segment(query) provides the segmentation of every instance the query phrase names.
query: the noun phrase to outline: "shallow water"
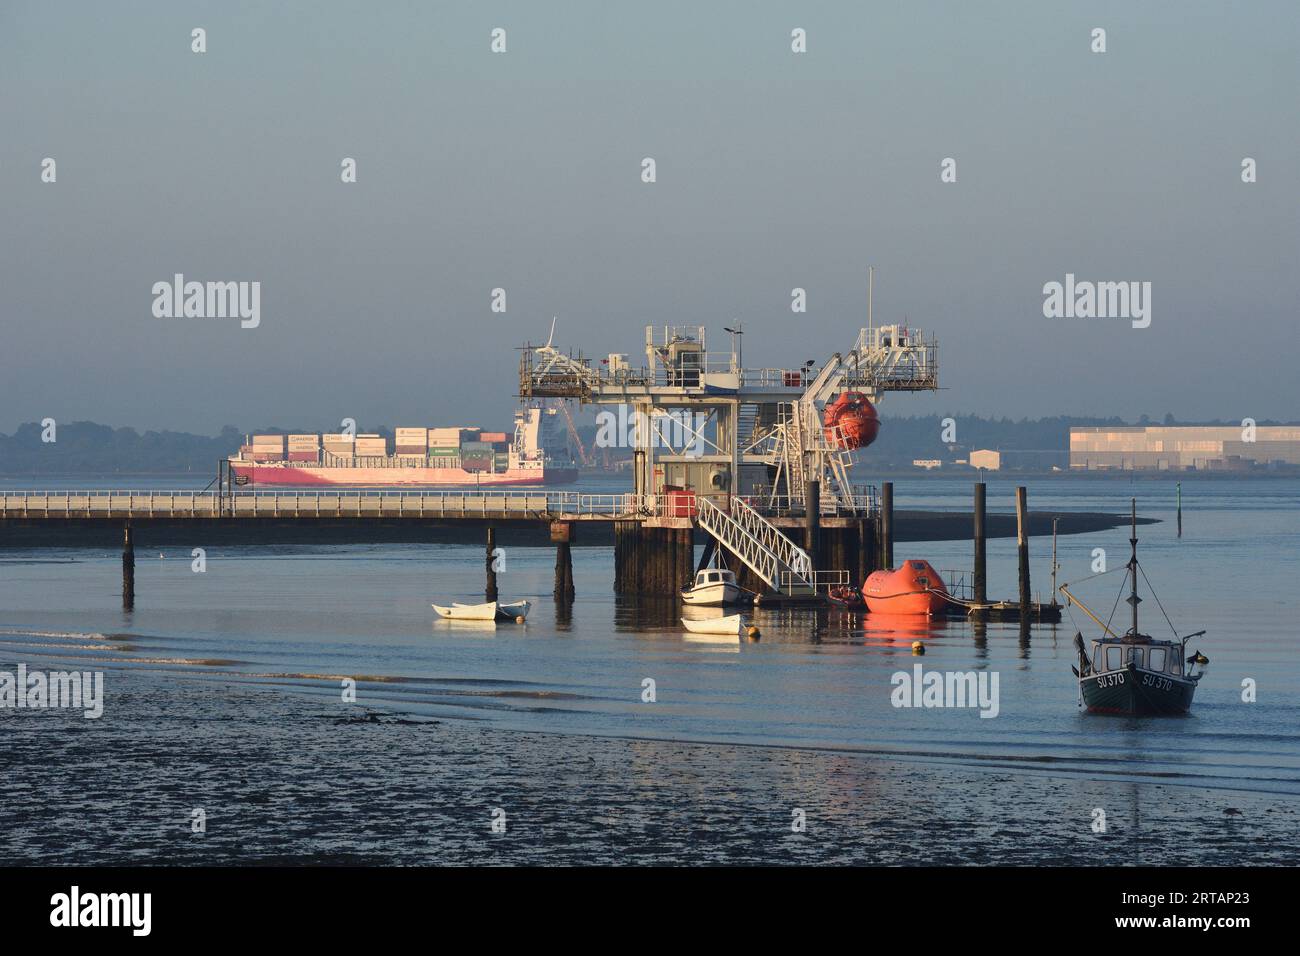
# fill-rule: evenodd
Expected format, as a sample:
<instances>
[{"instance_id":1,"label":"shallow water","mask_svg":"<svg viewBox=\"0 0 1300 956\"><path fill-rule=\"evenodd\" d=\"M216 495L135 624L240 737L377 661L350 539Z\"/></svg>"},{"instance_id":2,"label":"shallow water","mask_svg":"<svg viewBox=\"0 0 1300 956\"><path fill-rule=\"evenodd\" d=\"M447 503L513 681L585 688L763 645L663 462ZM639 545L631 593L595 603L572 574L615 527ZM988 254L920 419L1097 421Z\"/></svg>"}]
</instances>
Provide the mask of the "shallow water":
<instances>
[{"instance_id":1,"label":"shallow water","mask_svg":"<svg viewBox=\"0 0 1300 956\"><path fill-rule=\"evenodd\" d=\"M436 620L430 601L481 600L484 555L481 547L417 545L207 548L207 571L194 573L188 547L137 552L137 610L120 611L120 556L115 552L77 550L0 552L0 665L92 667L108 671L105 722L113 719L115 673L168 674L205 682L217 700L231 687L267 685L326 704L339 702L341 679L356 678L360 706L443 719L472 719L501 730L825 749L933 765L988 768L1061 778L1144 782L1300 796L1300 690L1293 569L1286 559L1300 548L1300 481L1184 481L1184 537L1174 535L1172 482L1071 478L1030 480L1030 508L1127 512L1129 495L1138 494L1140 513L1165 520L1139 529L1141 558L1179 632L1209 630L1198 646L1212 659L1189 716L1172 720L1088 717L1078 708L1071 639L1076 626L1091 636L1085 617L1021 634L1017 625L901 625L838 612L759 610L752 617L763 633L759 643L701 641L683 632L674 602L615 600L611 548L575 547L576 603L567 611L550 600L553 552L512 546L506 535L502 598L535 601L526 625L481 625ZM919 663L927 670L987 672L998 676L998 715L982 719L977 709L901 709L891 705L892 676ZM1087 578L1098 547L1114 569L1127 559L1127 529L1060 539L1061 580ZM897 483L897 507L967 508L970 482L934 477ZM970 567L969 541L898 545L895 557L924 557L939 569ZM990 596L1015 594L1014 541L989 541ZM1105 616L1123 584L1121 571L1079 585L1075 592ZM1032 542L1034 591L1048 594L1050 539ZM1014 481L991 479L989 508L1011 510ZM1158 637L1170 633L1154 600L1145 602L1143 627ZM1241 701L1245 679L1258 682L1257 702ZM644 680L654 680L655 702L642 701ZM924 638L928 654L914 659L910 644Z\"/></svg>"}]
</instances>

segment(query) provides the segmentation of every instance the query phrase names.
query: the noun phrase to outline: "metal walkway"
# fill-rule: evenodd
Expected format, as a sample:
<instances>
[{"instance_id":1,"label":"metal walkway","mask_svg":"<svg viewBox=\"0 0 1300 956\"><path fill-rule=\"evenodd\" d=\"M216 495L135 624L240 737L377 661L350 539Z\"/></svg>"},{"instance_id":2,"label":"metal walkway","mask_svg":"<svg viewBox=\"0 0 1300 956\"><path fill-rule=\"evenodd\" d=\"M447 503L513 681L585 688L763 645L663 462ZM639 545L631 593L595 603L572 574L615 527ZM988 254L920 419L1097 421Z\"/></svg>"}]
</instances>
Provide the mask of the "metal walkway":
<instances>
[{"instance_id":1,"label":"metal walkway","mask_svg":"<svg viewBox=\"0 0 1300 956\"><path fill-rule=\"evenodd\" d=\"M778 528L739 498L732 498L732 513L719 508L711 499L699 498L698 502L697 519L700 527L709 534L724 548L747 566L775 591L794 596L815 594L815 589L810 557L807 552L797 546Z\"/></svg>"},{"instance_id":2,"label":"metal walkway","mask_svg":"<svg viewBox=\"0 0 1300 956\"><path fill-rule=\"evenodd\" d=\"M212 518L375 518L614 520L652 511L661 504L653 499L642 502L633 495L484 489L464 492L419 491L333 490L201 492L193 491L68 490L0 492L0 519L189 519Z\"/></svg>"}]
</instances>

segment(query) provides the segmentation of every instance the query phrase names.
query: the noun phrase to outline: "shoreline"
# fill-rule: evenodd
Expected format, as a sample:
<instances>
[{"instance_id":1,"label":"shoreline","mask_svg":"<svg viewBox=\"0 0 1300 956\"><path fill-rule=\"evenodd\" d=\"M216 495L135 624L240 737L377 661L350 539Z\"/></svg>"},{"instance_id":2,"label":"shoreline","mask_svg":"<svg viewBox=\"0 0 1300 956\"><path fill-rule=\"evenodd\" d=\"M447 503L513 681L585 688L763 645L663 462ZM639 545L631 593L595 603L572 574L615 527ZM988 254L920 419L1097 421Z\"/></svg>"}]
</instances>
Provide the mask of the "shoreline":
<instances>
[{"instance_id":1,"label":"shoreline","mask_svg":"<svg viewBox=\"0 0 1300 956\"><path fill-rule=\"evenodd\" d=\"M0 814L0 850L12 865L539 864L634 864L1085 865L1114 852L1127 864L1288 865L1300 860L1300 801L1285 795L977 768L813 749L518 731L458 720L426 719L276 690L132 672L118 675L103 719L89 722L62 712L0 712L11 772ZM490 825L494 808L505 810L507 831L494 834ZM1106 810L1107 833L1093 832L1093 809ZM207 831L191 832L192 811L203 808ZM806 832L791 831L793 810L804 811Z\"/></svg>"}]
</instances>

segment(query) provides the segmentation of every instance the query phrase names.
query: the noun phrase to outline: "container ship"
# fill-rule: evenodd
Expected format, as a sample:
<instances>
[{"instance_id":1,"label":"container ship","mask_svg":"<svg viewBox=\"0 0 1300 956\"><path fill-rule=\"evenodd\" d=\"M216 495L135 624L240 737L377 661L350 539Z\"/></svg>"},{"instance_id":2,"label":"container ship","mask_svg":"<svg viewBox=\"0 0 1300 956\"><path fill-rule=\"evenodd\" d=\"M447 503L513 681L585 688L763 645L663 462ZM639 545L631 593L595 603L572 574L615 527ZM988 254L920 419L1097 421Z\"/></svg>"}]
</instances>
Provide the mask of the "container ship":
<instances>
[{"instance_id":1,"label":"container ship","mask_svg":"<svg viewBox=\"0 0 1300 956\"><path fill-rule=\"evenodd\" d=\"M517 410L513 437L476 428L397 428L391 454L385 437L375 434L297 434L253 435L227 463L238 485L479 487L557 484L573 482L578 478L576 463L548 457L543 434L556 410L532 407Z\"/></svg>"}]
</instances>

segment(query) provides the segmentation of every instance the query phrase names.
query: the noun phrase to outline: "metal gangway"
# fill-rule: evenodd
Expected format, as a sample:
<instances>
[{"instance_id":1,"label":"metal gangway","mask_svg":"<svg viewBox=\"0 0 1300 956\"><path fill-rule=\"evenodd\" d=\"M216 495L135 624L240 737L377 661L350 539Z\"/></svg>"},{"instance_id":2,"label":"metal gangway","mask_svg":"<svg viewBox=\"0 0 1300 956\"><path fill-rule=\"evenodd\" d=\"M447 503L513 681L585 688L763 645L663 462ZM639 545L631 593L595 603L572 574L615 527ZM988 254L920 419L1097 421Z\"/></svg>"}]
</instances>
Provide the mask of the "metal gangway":
<instances>
[{"instance_id":1,"label":"metal gangway","mask_svg":"<svg viewBox=\"0 0 1300 956\"><path fill-rule=\"evenodd\" d=\"M810 558L807 552L797 546L776 527L741 499L732 497L730 514L708 498L700 497L697 501L697 519L700 527L762 579L771 589L790 595L812 595L816 591Z\"/></svg>"}]
</instances>

